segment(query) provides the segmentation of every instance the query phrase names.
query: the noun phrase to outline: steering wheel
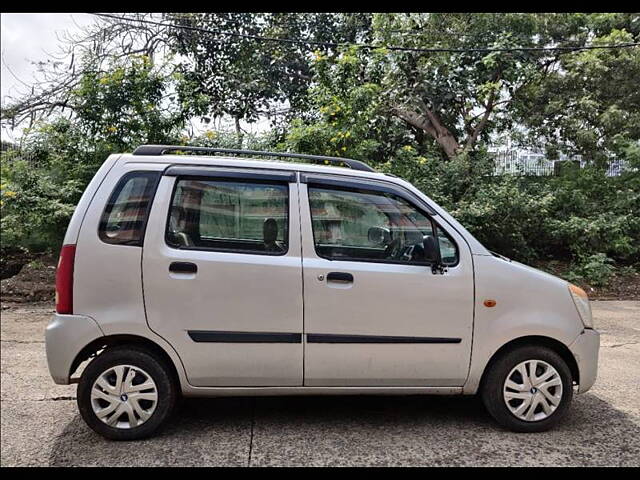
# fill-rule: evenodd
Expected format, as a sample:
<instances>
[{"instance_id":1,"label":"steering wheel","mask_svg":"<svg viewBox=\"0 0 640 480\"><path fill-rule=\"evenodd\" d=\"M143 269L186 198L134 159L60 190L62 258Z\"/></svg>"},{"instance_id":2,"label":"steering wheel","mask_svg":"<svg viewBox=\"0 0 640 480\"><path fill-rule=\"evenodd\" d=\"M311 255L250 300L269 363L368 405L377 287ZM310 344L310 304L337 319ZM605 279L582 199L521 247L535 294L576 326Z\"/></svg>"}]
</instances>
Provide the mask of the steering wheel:
<instances>
[{"instance_id":1,"label":"steering wheel","mask_svg":"<svg viewBox=\"0 0 640 480\"><path fill-rule=\"evenodd\" d=\"M397 237L389 243L385 249L384 254L386 259L398 259L404 250L401 239Z\"/></svg>"}]
</instances>

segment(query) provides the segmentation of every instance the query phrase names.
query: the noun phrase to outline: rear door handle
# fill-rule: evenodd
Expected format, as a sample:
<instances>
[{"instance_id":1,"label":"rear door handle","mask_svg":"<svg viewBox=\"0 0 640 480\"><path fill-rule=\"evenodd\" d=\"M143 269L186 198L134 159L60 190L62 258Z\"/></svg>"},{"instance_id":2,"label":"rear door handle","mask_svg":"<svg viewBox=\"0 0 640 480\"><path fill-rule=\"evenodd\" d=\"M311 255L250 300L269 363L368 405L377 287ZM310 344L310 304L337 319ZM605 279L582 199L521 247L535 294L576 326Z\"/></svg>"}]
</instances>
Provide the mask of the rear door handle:
<instances>
[{"instance_id":1,"label":"rear door handle","mask_svg":"<svg viewBox=\"0 0 640 480\"><path fill-rule=\"evenodd\" d=\"M193 274L197 273L197 264L190 262L172 262L169 267L169 271L173 273L188 273Z\"/></svg>"},{"instance_id":2,"label":"rear door handle","mask_svg":"<svg viewBox=\"0 0 640 480\"><path fill-rule=\"evenodd\" d=\"M352 283L354 280L354 278L352 274L344 272L331 272L327 274L327 281L335 281L348 283Z\"/></svg>"}]
</instances>

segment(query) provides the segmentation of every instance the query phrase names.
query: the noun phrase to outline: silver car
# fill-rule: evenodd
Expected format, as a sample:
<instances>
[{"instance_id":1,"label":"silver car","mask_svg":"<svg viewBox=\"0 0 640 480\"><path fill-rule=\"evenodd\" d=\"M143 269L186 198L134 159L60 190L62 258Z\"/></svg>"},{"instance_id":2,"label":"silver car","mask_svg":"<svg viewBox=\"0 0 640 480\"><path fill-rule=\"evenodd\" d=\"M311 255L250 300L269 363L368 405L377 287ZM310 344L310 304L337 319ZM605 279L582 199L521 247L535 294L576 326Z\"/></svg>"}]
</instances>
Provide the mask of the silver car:
<instances>
[{"instance_id":1,"label":"silver car","mask_svg":"<svg viewBox=\"0 0 640 480\"><path fill-rule=\"evenodd\" d=\"M551 429L567 411L574 393L586 392L596 379L599 340L585 291L561 279L490 252L442 208L406 181L374 170L360 161L317 156L190 147L147 145L127 154L110 155L82 195L66 233L56 277L56 311L45 333L49 372L57 384L78 383L77 403L82 417L93 430L110 439L129 440L149 436L166 421L178 396L405 394L481 395L489 412L501 425L516 431L533 432ZM299 163L268 160L292 157Z\"/></svg>"}]
</instances>

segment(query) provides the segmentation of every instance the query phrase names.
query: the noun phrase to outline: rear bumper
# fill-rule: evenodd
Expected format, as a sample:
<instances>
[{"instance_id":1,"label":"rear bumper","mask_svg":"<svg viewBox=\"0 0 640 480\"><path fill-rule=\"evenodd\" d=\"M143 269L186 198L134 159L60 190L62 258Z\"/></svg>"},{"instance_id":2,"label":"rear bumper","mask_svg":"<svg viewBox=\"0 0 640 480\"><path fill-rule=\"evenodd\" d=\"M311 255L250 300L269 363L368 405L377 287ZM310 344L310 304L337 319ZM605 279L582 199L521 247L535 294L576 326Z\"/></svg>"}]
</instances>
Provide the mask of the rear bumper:
<instances>
[{"instance_id":1,"label":"rear bumper","mask_svg":"<svg viewBox=\"0 0 640 480\"><path fill-rule=\"evenodd\" d=\"M600 342L600 334L596 330L590 329L585 329L569 347L575 358L579 369L580 379L578 393L583 393L589 390L593 385L596 379L597 375L598 358Z\"/></svg>"},{"instance_id":2,"label":"rear bumper","mask_svg":"<svg viewBox=\"0 0 640 480\"><path fill-rule=\"evenodd\" d=\"M71 366L78 353L90 342L104 335L96 322L88 316L76 315L65 315L55 314L50 321L45 333L47 362L51 376L56 384L70 384Z\"/></svg>"}]
</instances>

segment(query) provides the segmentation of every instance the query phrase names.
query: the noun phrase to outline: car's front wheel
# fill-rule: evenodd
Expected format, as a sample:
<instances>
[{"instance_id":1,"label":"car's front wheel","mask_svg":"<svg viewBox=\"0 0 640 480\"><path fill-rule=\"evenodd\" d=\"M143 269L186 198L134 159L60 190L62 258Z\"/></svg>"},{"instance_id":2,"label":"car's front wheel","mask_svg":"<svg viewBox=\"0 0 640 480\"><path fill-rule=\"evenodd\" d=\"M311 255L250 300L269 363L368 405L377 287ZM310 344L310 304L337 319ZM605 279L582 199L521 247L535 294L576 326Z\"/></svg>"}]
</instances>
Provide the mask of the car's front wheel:
<instances>
[{"instance_id":1,"label":"car's front wheel","mask_svg":"<svg viewBox=\"0 0 640 480\"><path fill-rule=\"evenodd\" d=\"M169 370L163 361L146 349L134 346L108 348L88 365L80 379L77 394L77 402L82 417L93 430L107 438L114 440L134 440L150 436L163 424L173 409L177 394L177 389Z\"/></svg>"},{"instance_id":2,"label":"car's front wheel","mask_svg":"<svg viewBox=\"0 0 640 480\"><path fill-rule=\"evenodd\" d=\"M561 356L549 348L538 346L526 346L509 351L496 360L488 371L482 387L482 397L487 410L502 426L517 432L538 432L548 430L557 424L566 413L572 400L573 392L573 382L570 369Z\"/></svg>"}]
</instances>

